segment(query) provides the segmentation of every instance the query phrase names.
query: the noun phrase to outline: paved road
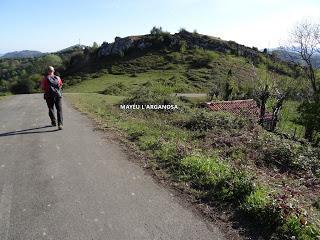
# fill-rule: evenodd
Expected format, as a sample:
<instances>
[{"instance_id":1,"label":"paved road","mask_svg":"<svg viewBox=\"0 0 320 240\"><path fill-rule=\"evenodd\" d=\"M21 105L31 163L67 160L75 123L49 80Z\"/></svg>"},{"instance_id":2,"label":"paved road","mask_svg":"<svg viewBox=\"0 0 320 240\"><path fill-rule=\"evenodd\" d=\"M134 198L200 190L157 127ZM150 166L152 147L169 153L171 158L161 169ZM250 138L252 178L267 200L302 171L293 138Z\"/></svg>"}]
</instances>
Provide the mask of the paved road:
<instances>
[{"instance_id":1,"label":"paved road","mask_svg":"<svg viewBox=\"0 0 320 240\"><path fill-rule=\"evenodd\" d=\"M123 150L115 143L105 138L102 132L93 131L93 126L89 119L72 109L69 105L64 103L65 122L63 131L58 131L54 128L48 126L47 110L41 95L18 95L0 102L0 240L33 240L42 239L65 240L93 240L160 239L223 239L221 232L184 207L180 205L176 197L167 190L156 184L150 176L146 175L142 169L134 163L129 161Z\"/></svg>"},{"instance_id":2,"label":"paved road","mask_svg":"<svg viewBox=\"0 0 320 240\"><path fill-rule=\"evenodd\" d=\"M209 95L205 93L175 93L171 95L174 95L172 96L182 97L197 98L202 97L206 97Z\"/></svg>"}]
</instances>

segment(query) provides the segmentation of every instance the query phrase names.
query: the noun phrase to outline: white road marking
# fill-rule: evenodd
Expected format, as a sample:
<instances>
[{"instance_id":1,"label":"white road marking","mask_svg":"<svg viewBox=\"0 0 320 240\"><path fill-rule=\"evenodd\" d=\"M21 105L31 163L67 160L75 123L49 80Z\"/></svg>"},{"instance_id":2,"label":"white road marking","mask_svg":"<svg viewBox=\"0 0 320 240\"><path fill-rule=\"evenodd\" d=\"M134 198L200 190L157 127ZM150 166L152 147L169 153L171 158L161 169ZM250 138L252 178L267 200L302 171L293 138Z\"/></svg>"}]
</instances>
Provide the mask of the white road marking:
<instances>
[{"instance_id":1,"label":"white road marking","mask_svg":"<svg viewBox=\"0 0 320 240\"><path fill-rule=\"evenodd\" d=\"M5 184L1 195L0 208L0 239L3 240L7 240L8 238L10 222L11 203L13 190L13 186L10 184Z\"/></svg>"}]
</instances>

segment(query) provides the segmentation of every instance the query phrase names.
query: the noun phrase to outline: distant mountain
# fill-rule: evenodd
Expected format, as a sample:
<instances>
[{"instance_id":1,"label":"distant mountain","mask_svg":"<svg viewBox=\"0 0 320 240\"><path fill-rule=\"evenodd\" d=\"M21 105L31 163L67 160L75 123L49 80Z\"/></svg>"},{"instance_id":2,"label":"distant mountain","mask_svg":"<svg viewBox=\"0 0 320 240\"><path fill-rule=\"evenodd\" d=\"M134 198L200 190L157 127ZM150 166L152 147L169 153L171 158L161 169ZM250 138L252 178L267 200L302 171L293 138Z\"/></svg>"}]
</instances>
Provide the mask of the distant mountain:
<instances>
[{"instance_id":1,"label":"distant mountain","mask_svg":"<svg viewBox=\"0 0 320 240\"><path fill-rule=\"evenodd\" d=\"M303 65L304 65L304 63L301 59L298 53L290 52L286 50L282 49L275 49L271 51L271 52L275 53L280 59L284 61L291 62L299 63ZM313 63L316 68L320 68L320 54L314 54L312 59Z\"/></svg>"},{"instance_id":2,"label":"distant mountain","mask_svg":"<svg viewBox=\"0 0 320 240\"><path fill-rule=\"evenodd\" d=\"M38 57L43 55L44 53L38 51L24 50L22 51L16 51L7 53L1 56L1 58L25 58Z\"/></svg>"}]
</instances>

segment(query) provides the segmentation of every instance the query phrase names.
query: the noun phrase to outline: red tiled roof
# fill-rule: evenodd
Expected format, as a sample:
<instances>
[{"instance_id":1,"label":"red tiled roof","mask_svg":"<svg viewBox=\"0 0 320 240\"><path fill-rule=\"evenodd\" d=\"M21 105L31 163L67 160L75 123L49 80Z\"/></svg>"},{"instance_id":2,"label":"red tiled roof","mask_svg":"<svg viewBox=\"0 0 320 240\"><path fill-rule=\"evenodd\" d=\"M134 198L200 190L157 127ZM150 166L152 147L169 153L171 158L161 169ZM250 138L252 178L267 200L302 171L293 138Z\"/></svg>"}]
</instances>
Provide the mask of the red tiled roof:
<instances>
[{"instance_id":1,"label":"red tiled roof","mask_svg":"<svg viewBox=\"0 0 320 240\"><path fill-rule=\"evenodd\" d=\"M228 101L208 102L207 101L206 106L210 108L211 110L216 111L223 111L241 115L245 116L254 117L258 117L259 115L259 108L256 103L253 99L250 99L246 100L240 100Z\"/></svg>"}]
</instances>

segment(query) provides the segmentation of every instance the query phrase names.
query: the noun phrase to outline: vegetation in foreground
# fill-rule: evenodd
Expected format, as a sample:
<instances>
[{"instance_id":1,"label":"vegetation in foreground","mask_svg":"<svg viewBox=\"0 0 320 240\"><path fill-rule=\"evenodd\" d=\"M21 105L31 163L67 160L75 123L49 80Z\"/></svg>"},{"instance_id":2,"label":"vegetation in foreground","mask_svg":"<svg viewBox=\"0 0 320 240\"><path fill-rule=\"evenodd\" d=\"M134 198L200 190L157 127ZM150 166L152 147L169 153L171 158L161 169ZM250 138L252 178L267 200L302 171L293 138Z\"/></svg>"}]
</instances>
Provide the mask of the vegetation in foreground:
<instances>
[{"instance_id":1,"label":"vegetation in foreground","mask_svg":"<svg viewBox=\"0 0 320 240\"><path fill-rule=\"evenodd\" d=\"M230 114L209 112L205 109L195 109L193 102L187 102L175 97L162 95L158 93L153 95L133 95L128 98L98 94L71 94L66 97L80 110L87 113L101 123L103 127L113 128L125 133L128 139L133 142L143 151L147 152L151 157L149 165L155 169L162 169L169 174L170 178L196 197L200 201L212 205L218 204L251 220L252 224L248 229L260 229L260 233L264 238L283 239L316 239L320 233L319 210L320 186L319 182L320 174L320 150L308 144L303 144L288 140L267 132L255 123L247 119L243 119ZM158 102L162 100L178 104L180 110L175 112L120 110L119 103L131 103L133 99L150 103L150 98L154 98Z\"/></svg>"}]
</instances>

